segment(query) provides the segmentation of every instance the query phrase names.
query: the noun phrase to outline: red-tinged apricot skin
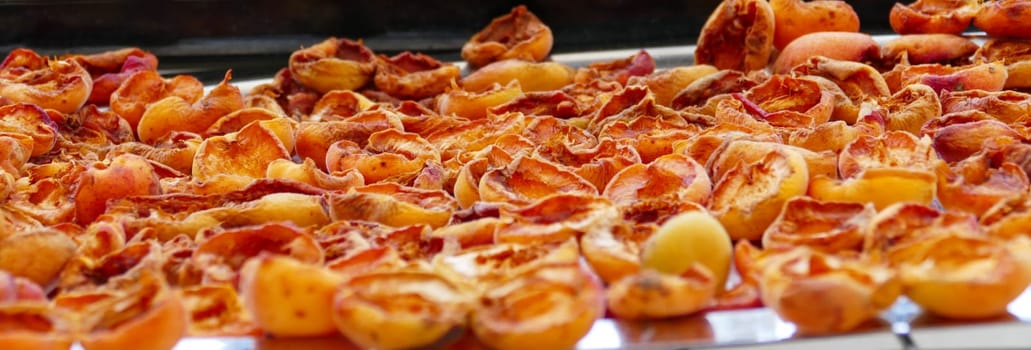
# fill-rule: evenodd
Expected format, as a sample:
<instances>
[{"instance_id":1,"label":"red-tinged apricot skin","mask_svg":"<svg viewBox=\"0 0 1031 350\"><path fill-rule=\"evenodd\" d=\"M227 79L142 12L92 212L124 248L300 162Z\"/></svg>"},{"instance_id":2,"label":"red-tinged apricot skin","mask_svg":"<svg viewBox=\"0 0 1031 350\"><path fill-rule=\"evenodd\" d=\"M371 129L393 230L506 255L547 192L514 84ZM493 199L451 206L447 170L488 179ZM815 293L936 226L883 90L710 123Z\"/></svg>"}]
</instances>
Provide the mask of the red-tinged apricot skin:
<instances>
[{"instance_id":1,"label":"red-tinged apricot skin","mask_svg":"<svg viewBox=\"0 0 1031 350\"><path fill-rule=\"evenodd\" d=\"M965 37L949 34L913 34L911 35L903 35L885 44L882 49L882 54L885 60L892 61L898 60L904 52L909 63L914 64L939 63L947 63L969 58L977 50L979 46Z\"/></svg>"},{"instance_id":2,"label":"red-tinged apricot skin","mask_svg":"<svg viewBox=\"0 0 1031 350\"><path fill-rule=\"evenodd\" d=\"M135 49L127 49L136 51L124 57L122 62L118 68L113 69L109 72L99 74L85 64L86 68L93 76L93 89L87 102L102 105L108 104L112 92L116 90L122 83L126 79L133 74L140 71L156 71L158 64L157 57L150 53ZM84 63L80 60L80 64Z\"/></svg>"},{"instance_id":3,"label":"red-tinged apricot skin","mask_svg":"<svg viewBox=\"0 0 1031 350\"><path fill-rule=\"evenodd\" d=\"M642 77L653 73L655 69L655 61L646 50L641 50L637 54L621 59L591 63L586 67L578 69L574 79L575 83L590 84L593 80L614 81L625 86L631 77Z\"/></svg>"},{"instance_id":4,"label":"red-tinged apricot skin","mask_svg":"<svg viewBox=\"0 0 1031 350\"><path fill-rule=\"evenodd\" d=\"M960 161L974 154L981 149L981 145L990 140L995 139L1007 138L1020 139L1019 134L1007 125L996 120L983 120L966 123L946 126L938 130L933 137L934 147L943 160L950 162Z\"/></svg>"},{"instance_id":5,"label":"red-tinged apricot skin","mask_svg":"<svg viewBox=\"0 0 1031 350\"><path fill-rule=\"evenodd\" d=\"M871 36L862 33L844 32L820 32L803 35L794 40L782 50L773 65L773 72L782 74L789 72L793 67L806 61L812 56L821 55L833 59L860 62L880 59L880 47Z\"/></svg>"},{"instance_id":6,"label":"red-tinged apricot skin","mask_svg":"<svg viewBox=\"0 0 1031 350\"><path fill-rule=\"evenodd\" d=\"M80 175L79 184L75 193L76 211L76 222L82 225L86 225L94 220L106 210L106 204L108 200L137 195L149 195L160 194L161 190L159 178L148 161L141 157L129 154L117 156L108 166L96 166L87 170Z\"/></svg>"},{"instance_id":7,"label":"red-tinged apricot skin","mask_svg":"<svg viewBox=\"0 0 1031 350\"><path fill-rule=\"evenodd\" d=\"M6 271L0 271L0 300L11 301L31 300L32 301L47 301L46 295L42 288L34 282L23 277L18 277Z\"/></svg>"},{"instance_id":8,"label":"red-tinged apricot skin","mask_svg":"<svg viewBox=\"0 0 1031 350\"><path fill-rule=\"evenodd\" d=\"M1008 71L1002 63L998 62L974 65L963 69L959 69L952 73L940 75L930 74L923 76L919 82L932 87L936 92L964 90L972 90L976 89L988 91L1001 91L1004 87L1008 78Z\"/></svg>"}]
</instances>

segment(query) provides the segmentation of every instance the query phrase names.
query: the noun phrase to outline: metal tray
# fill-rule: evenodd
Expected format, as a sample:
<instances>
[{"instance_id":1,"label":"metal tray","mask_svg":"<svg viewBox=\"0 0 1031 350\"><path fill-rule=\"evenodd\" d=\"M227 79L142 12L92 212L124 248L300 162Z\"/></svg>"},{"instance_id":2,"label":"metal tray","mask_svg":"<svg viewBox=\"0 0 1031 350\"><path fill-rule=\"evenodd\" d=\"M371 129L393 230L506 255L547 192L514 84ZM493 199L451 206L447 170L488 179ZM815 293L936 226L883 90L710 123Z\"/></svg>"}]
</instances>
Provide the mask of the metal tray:
<instances>
[{"instance_id":1,"label":"metal tray","mask_svg":"<svg viewBox=\"0 0 1031 350\"><path fill-rule=\"evenodd\" d=\"M877 320L850 333L816 337L796 336L794 325L782 320L769 308L710 312L681 318L653 321L632 321L613 319L599 319L590 331L576 346L580 349L762 349L766 350L783 349L914 349L1031 348L1031 288L1008 306L1009 314L995 319L959 322L923 314L918 307L903 296ZM305 339L276 339L263 337L203 338L185 338L176 346L177 350L357 349L342 337ZM694 64L694 45L645 48L654 59L659 69ZM629 57L641 50L633 49L559 54L553 55L553 60L578 68L592 63ZM471 337L466 336L447 348L486 348ZM270 78L232 83L245 92L260 84L269 83ZM894 35L873 36L881 44L898 37ZM984 33L971 33L970 38L981 41ZM465 62L452 62L465 70Z\"/></svg>"}]
</instances>

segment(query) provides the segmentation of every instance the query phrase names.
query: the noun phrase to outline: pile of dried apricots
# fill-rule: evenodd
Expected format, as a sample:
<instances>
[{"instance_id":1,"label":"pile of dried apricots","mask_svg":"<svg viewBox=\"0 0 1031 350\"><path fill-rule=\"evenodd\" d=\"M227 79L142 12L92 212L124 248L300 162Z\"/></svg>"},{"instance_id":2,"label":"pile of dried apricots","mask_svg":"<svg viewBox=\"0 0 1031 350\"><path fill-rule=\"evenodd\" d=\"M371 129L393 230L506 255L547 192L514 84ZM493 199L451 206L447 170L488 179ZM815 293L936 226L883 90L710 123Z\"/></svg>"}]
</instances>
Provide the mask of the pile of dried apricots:
<instances>
[{"instance_id":1,"label":"pile of dried apricots","mask_svg":"<svg viewBox=\"0 0 1031 350\"><path fill-rule=\"evenodd\" d=\"M923 0L891 9L891 26L901 35L883 45L859 31L859 16L843 1L726 0L710 15L697 42L696 65L658 70L647 52L576 69L548 59L554 42L550 28L522 5L493 21L461 49L470 71L422 54L378 55L358 41L334 38L297 50L273 80L244 93L226 78L208 91L194 76L160 76L155 55L136 48L86 55L43 57L29 49L14 49L0 65L0 339L1 349L67 349L76 341L86 349L169 349L184 336L244 336L302 337L340 335L365 348L411 348L445 345L461 333L492 349L572 348L600 318L659 319L730 308L768 306L804 334L846 332L874 318L903 294L934 315L968 320L999 315L1031 282L1031 93L1031 13L1031 1ZM977 41L960 35L972 24L988 34Z\"/></svg>"}]
</instances>

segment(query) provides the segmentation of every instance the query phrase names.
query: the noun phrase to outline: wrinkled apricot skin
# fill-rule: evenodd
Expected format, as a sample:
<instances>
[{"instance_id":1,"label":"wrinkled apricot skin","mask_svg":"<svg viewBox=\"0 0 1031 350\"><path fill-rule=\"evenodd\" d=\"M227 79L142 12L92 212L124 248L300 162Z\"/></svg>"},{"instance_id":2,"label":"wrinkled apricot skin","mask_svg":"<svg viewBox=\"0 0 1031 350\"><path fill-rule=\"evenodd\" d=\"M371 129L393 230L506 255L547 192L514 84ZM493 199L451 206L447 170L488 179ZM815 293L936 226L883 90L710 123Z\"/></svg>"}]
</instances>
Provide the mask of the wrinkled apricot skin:
<instances>
[{"instance_id":1,"label":"wrinkled apricot skin","mask_svg":"<svg viewBox=\"0 0 1031 350\"><path fill-rule=\"evenodd\" d=\"M333 319L339 331L356 343L366 348L393 349L408 349L431 345L445 337L451 331L464 326L474 300L458 286L436 274L398 272L394 273L372 273L356 277L344 283L334 297L333 310Z\"/></svg>"},{"instance_id":2,"label":"wrinkled apricot skin","mask_svg":"<svg viewBox=\"0 0 1031 350\"><path fill-rule=\"evenodd\" d=\"M14 183L17 180L15 176L21 173L21 168L27 163L31 156L31 151L34 142L30 137L20 134L9 134L5 135L0 135L0 171L0 176L3 180L0 184L0 199L5 199L15 190Z\"/></svg>"},{"instance_id":3,"label":"wrinkled apricot skin","mask_svg":"<svg viewBox=\"0 0 1031 350\"><path fill-rule=\"evenodd\" d=\"M889 23L895 32L901 34L930 34L934 33L951 34L960 34L967 29L978 10L980 1L974 0L919 0L909 5L896 3L889 14Z\"/></svg>"},{"instance_id":4,"label":"wrinkled apricot skin","mask_svg":"<svg viewBox=\"0 0 1031 350\"><path fill-rule=\"evenodd\" d=\"M927 137L919 138L906 132L892 131L878 137L862 136L842 150L838 158L838 167L842 178L852 178L864 170L894 167L917 170L932 170L937 164L938 156L932 146L931 140Z\"/></svg>"},{"instance_id":5,"label":"wrinkled apricot skin","mask_svg":"<svg viewBox=\"0 0 1031 350\"><path fill-rule=\"evenodd\" d=\"M294 226L276 223L235 228L216 234L198 245L194 252L192 259L195 264L203 268L215 267L205 271L204 282L211 283L227 283L235 286L238 277L236 273L247 259L263 253L273 253L288 256L304 263L317 264L323 263L324 258L322 250L308 233Z\"/></svg>"},{"instance_id":6,"label":"wrinkled apricot skin","mask_svg":"<svg viewBox=\"0 0 1031 350\"><path fill-rule=\"evenodd\" d=\"M713 180L718 182L723 179L725 174L735 167L741 165L760 161L771 152L779 150L801 155L806 163L810 179L818 175L831 176L836 176L838 172L834 157L830 157L830 153L819 154L800 148L772 142L761 142L745 140L733 140L728 142L711 156L707 164Z\"/></svg>"},{"instance_id":7,"label":"wrinkled apricot skin","mask_svg":"<svg viewBox=\"0 0 1031 350\"><path fill-rule=\"evenodd\" d=\"M561 243L579 237L588 232L600 230L609 230L619 217L618 211L604 198L579 194L565 194L559 193L547 197L517 209L500 208L500 217L511 223L499 227L494 236L495 242L508 243Z\"/></svg>"},{"instance_id":8,"label":"wrinkled apricot skin","mask_svg":"<svg viewBox=\"0 0 1031 350\"><path fill-rule=\"evenodd\" d=\"M318 122L302 122L296 132L296 153L301 158L312 159L320 169L326 170L326 154L331 145L340 140L348 140L356 142L366 140L372 133L392 128L401 129L404 125L395 117L382 113L362 114L340 121Z\"/></svg>"},{"instance_id":9,"label":"wrinkled apricot skin","mask_svg":"<svg viewBox=\"0 0 1031 350\"><path fill-rule=\"evenodd\" d=\"M1012 239L1017 237L1026 235L1027 233L1025 228L1031 225L1031 215L1029 215L1029 209L1026 196L1010 196L1009 198L999 201L982 215L979 222L986 227L989 237L1005 239Z\"/></svg>"},{"instance_id":10,"label":"wrinkled apricot skin","mask_svg":"<svg viewBox=\"0 0 1031 350\"><path fill-rule=\"evenodd\" d=\"M863 63L832 59L825 56L814 56L805 61L805 63L794 67L792 73L806 76L806 78L818 77L823 78L831 82L847 96L855 107L857 114L859 105L868 98L878 98L887 96L891 93L887 83L878 71L872 67ZM856 118L854 116L849 122L854 123Z\"/></svg>"},{"instance_id":11,"label":"wrinkled apricot skin","mask_svg":"<svg viewBox=\"0 0 1031 350\"><path fill-rule=\"evenodd\" d=\"M258 122L269 129L281 122L286 122L288 119L266 109L260 108L245 108L230 113L220 118L204 132L204 137L223 135L239 131L252 122ZM288 149L292 150L292 144L293 132L291 129L289 132L277 133L280 139ZM291 120L290 122L296 123Z\"/></svg>"},{"instance_id":12,"label":"wrinkled apricot skin","mask_svg":"<svg viewBox=\"0 0 1031 350\"><path fill-rule=\"evenodd\" d=\"M619 280L637 273L641 271L640 247L641 241L657 229L657 225L617 225L610 231L591 231L584 234L579 241L583 257L591 267L605 283L612 284Z\"/></svg>"},{"instance_id":13,"label":"wrinkled apricot skin","mask_svg":"<svg viewBox=\"0 0 1031 350\"><path fill-rule=\"evenodd\" d=\"M187 334L192 337L217 336L253 336L260 335L259 331L249 315L244 311L242 301L233 287L225 284L195 285L182 289L180 293L190 322Z\"/></svg>"},{"instance_id":14,"label":"wrinkled apricot skin","mask_svg":"<svg viewBox=\"0 0 1031 350\"><path fill-rule=\"evenodd\" d=\"M522 113L526 115L551 116L556 118L565 119L580 117L583 113L582 108L572 96L560 90L555 91L535 92L524 94L506 102L495 106L488 109L488 113L498 115L508 113Z\"/></svg>"},{"instance_id":15,"label":"wrinkled apricot skin","mask_svg":"<svg viewBox=\"0 0 1031 350\"><path fill-rule=\"evenodd\" d=\"M198 180L205 181L223 176L239 176L253 179L262 178L266 173L269 164L278 159L288 159L290 154L275 133L255 121L239 132L209 138L202 142L195 153L192 169L192 175Z\"/></svg>"},{"instance_id":16,"label":"wrinkled apricot skin","mask_svg":"<svg viewBox=\"0 0 1031 350\"><path fill-rule=\"evenodd\" d=\"M395 129L387 129L370 135L368 144L364 149L360 149L353 142L342 140L333 144L327 152L326 158L327 168L331 173L343 173L352 169L359 170L367 183L381 182L387 180L406 182L405 180L417 176L419 172L425 168L428 162L440 163L440 156L434 147L426 140L414 133L404 133Z\"/></svg>"},{"instance_id":17,"label":"wrinkled apricot skin","mask_svg":"<svg viewBox=\"0 0 1031 350\"><path fill-rule=\"evenodd\" d=\"M660 202L672 210L671 214L676 214L677 209L689 207L689 203L704 204L708 202L712 186L712 182L702 166L692 159L679 154L671 154L660 157L648 164L637 164L626 167L612 177L603 190L604 195L630 214L639 206L647 208L657 204L647 204L653 201ZM664 215L656 219L666 219Z\"/></svg>"},{"instance_id":18,"label":"wrinkled apricot skin","mask_svg":"<svg viewBox=\"0 0 1031 350\"><path fill-rule=\"evenodd\" d=\"M655 71L655 61L645 49L638 52L638 53L626 58L603 62L592 63L582 68L578 69L574 78L575 83L589 84L596 80L617 82L622 85L627 85L630 78L645 76L651 74Z\"/></svg>"},{"instance_id":19,"label":"wrinkled apricot skin","mask_svg":"<svg viewBox=\"0 0 1031 350\"><path fill-rule=\"evenodd\" d=\"M775 32L775 23L774 12L768 1L754 0L724 0L713 12L703 26L695 51L695 64L709 64L721 69L733 69L746 72L761 69L767 66L773 47Z\"/></svg>"},{"instance_id":20,"label":"wrinkled apricot skin","mask_svg":"<svg viewBox=\"0 0 1031 350\"><path fill-rule=\"evenodd\" d=\"M290 73L298 82L319 92L324 93L334 90L357 90L372 80L376 67L374 60L374 54L360 42L356 42L346 39L329 38L321 43L296 51L290 56L289 63Z\"/></svg>"},{"instance_id":21,"label":"wrinkled apricot skin","mask_svg":"<svg viewBox=\"0 0 1031 350\"><path fill-rule=\"evenodd\" d=\"M882 57L888 61L899 61L904 54L907 61L912 64L941 63L947 63L961 61L967 59L980 47L970 40L961 36L950 34L911 34L901 36L886 43L882 48Z\"/></svg>"},{"instance_id":22,"label":"wrinkled apricot skin","mask_svg":"<svg viewBox=\"0 0 1031 350\"><path fill-rule=\"evenodd\" d=\"M859 17L851 6L844 1L813 1L791 0L771 0L770 4L776 19L775 27L774 46L778 49L782 49L795 39L805 34L816 32L858 32L860 27Z\"/></svg>"},{"instance_id":23,"label":"wrinkled apricot skin","mask_svg":"<svg viewBox=\"0 0 1031 350\"><path fill-rule=\"evenodd\" d=\"M908 132L914 135L920 135L922 127L930 120L940 115L942 110L938 94L933 88L922 84L914 84L903 88L891 96L883 100L882 104L887 108L886 122L885 126L887 131L899 130Z\"/></svg>"},{"instance_id":24,"label":"wrinkled apricot skin","mask_svg":"<svg viewBox=\"0 0 1031 350\"><path fill-rule=\"evenodd\" d=\"M365 96L351 90L334 90L324 94L315 103L310 114L306 120L315 121L324 121L345 119L353 116L372 107L375 104Z\"/></svg>"},{"instance_id":25,"label":"wrinkled apricot skin","mask_svg":"<svg viewBox=\"0 0 1031 350\"><path fill-rule=\"evenodd\" d=\"M1003 0L999 1L988 1L981 5L979 10L973 20L974 26L983 30L990 36L997 37L1031 38L1031 22L1027 19L1031 18L1031 4L1025 1L1015 0Z\"/></svg>"},{"instance_id":26,"label":"wrinkled apricot skin","mask_svg":"<svg viewBox=\"0 0 1031 350\"><path fill-rule=\"evenodd\" d=\"M871 36L862 33L846 32L820 32L807 34L797 38L789 44L781 51L773 65L773 72L778 73L787 73L795 66L804 62L813 56L818 55L833 59L849 61L862 62L879 59L881 49Z\"/></svg>"},{"instance_id":27,"label":"wrinkled apricot skin","mask_svg":"<svg viewBox=\"0 0 1031 350\"><path fill-rule=\"evenodd\" d=\"M631 320L658 319L689 315L698 311L709 305L713 300L717 292L716 281L706 267L697 263L682 275L663 274L649 269L622 279L609 286L606 295L609 310L618 317Z\"/></svg>"},{"instance_id":28,"label":"wrinkled apricot skin","mask_svg":"<svg viewBox=\"0 0 1031 350\"><path fill-rule=\"evenodd\" d=\"M981 46L979 50L975 53L973 60L983 60L988 62L1001 61L1005 64L1008 72L1005 89L1019 89L1031 87L1031 63L1028 59L1031 55L1031 41L1025 39L1013 38L991 38Z\"/></svg>"},{"instance_id":29,"label":"wrinkled apricot skin","mask_svg":"<svg viewBox=\"0 0 1031 350\"><path fill-rule=\"evenodd\" d=\"M809 171L803 157L796 152L788 150L774 150L756 162L738 164L730 169L716 184L713 190L713 197L710 208L726 229L733 240L747 239L758 240L767 228L776 218L785 202L792 197L804 194L809 182Z\"/></svg>"},{"instance_id":30,"label":"wrinkled apricot skin","mask_svg":"<svg viewBox=\"0 0 1031 350\"><path fill-rule=\"evenodd\" d=\"M377 69L373 80L377 88L396 98L417 100L438 95L451 86L452 82L460 78L460 69L456 66L440 62L425 54L413 54L407 51L392 57L381 56L377 60Z\"/></svg>"},{"instance_id":31,"label":"wrinkled apricot skin","mask_svg":"<svg viewBox=\"0 0 1031 350\"><path fill-rule=\"evenodd\" d=\"M745 91L759 84L759 82L749 77L744 73L736 70L725 69L699 78L678 92L670 102L670 107L678 110L682 110L686 107L694 107L704 105L709 98L722 94Z\"/></svg>"},{"instance_id":32,"label":"wrinkled apricot skin","mask_svg":"<svg viewBox=\"0 0 1031 350\"><path fill-rule=\"evenodd\" d=\"M0 134L6 134L10 137L25 138L28 144L31 156L39 156L49 152L55 147L58 139L58 127L45 111L38 106L24 103L19 103L0 107Z\"/></svg>"},{"instance_id":33,"label":"wrinkled apricot skin","mask_svg":"<svg viewBox=\"0 0 1031 350\"><path fill-rule=\"evenodd\" d=\"M85 104L92 91L92 79L87 71L73 59L59 60L53 60L41 57L34 51L27 49L16 49L11 51L0 65L0 95L4 96L9 101L34 104L42 107L56 110L63 113L73 113Z\"/></svg>"},{"instance_id":34,"label":"wrinkled apricot skin","mask_svg":"<svg viewBox=\"0 0 1031 350\"><path fill-rule=\"evenodd\" d=\"M871 204L820 201L805 197L797 197L788 201L778 217L763 234L762 239L764 249L788 249L800 246L808 246L815 250L831 253L848 250L859 251L863 244L866 226L876 213Z\"/></svg>"},{"instance_id":35,"label":"wrinkled apricot skin","mask_svg":"<svg viewBox=\"0 0 1031 350\"><path fill-rule=\"evenodd\" d=\"M358 220L378 222L389 226L398 227L423 224L436 228L450 223L452 207L457 207L457 201L445 196L443 191L421 190L407 188L417 195L421 194L440 198L445 203L434 203L430 201L421 201L425 198L412 198L410 202L400 194L396 198L394 195L367 190L374 187L385 188L397 188L402 187L394 183L384 183L357 188L347 193L331 194L324 196L324 203L331 218L335 220Z\"/></svg>"},{"instance_id":36,"label":"wrinkled apricot skin","mask_svg":"<svg viewBox=\"0 0 1031 350\"><path fill-rule=\"evenodd\" d=\"M951 239L957 237L968 237L977 239L985 237L974 215L955 211L943 211L920 203L897 203L881 210L870 223L864 243L863 252L866 258L873 262L886 264L893 267L898 267L906 263L923 265L924 257L931 252L931 248L947 238L946 242L963 242ZM945 249L943 257L952 253Z\"/></svg>"},{"instance_id":37,"label":"wrinkled apricot skin","mask_svg":"<svg viewBox=\"0 0 1031 350\"><path fill-rule=\"evenodd\" d=\"M997 203L1011 197L1016 193L1027 193L1030 184L1025 172L1015 164L1006 162L997 168L990 168L984 165L980 157L972 157L959 163L946 174L939 174L938 191L938 198L943 207L953 210L967 211L980 217Z\"/></svg>"},{"instance_id":38,"label":"wrinkled apricot skin","mask_svg":"<svg viewBox=\"0 0 1031 350\"><path fill-rule=\"evenodd\" d=\"M835 257L811 251L803 247L784 253L784 257L770 258L773 262L762 268L759 282L763 303L776 311L779 316L796 325L801 334L820 334L844 332L855 328L863 323L876 317L884 309L892 305L902 291L902 286L892 270L879 266L850 261L842 261Z\"/></svg>"},{"instance_id":39,"label":"wrinkled apricot skin","mask_svg":"<svg viewBox=\"0 0 1031 350\"><path fill-rule=\"evenodd\" d=\"M480 67L496 61L511 59L539 62L544 60L550 52L553 44L553 36L550 28L524 6L520 5L513 8L510 13L496 18L486 27L468 40L463 46L461 52L461 57L475 67Z\"/></svg>"},{"instance_id":40,"label":"wrinkled apricot skin","mask_svg":"<svg viewBox=\"0 0 1031 350\"><path fill-rule=\"evenodd\" d=\"M481 305L472 312L472 329L479 339L496 350L539 348L555 349L570 348L591 329L597 319L604 315L604 290L597 278L584 266L574 263L545 265L509 278L488 291L481 299Z\"/></svg>"},{"instance_id":41,"label":"wrinkled apricot skin","mask_svg":"<svg viewBox=\"0 0 1031 350\"><path fill-rule=\"evenodd\" d=\"M90 306L85 313L92 316L100 316L99 323L90 325L90 331L79 339L84 349L93 350L110 350L130 348L149 350L170 350L186 333L188 326L186 311L180 294L165 286L150 286L154 284L163 284L163 280L149 281L160 277L148 272L144 274L144 279L136 281L129 293L119 293L111 299L102 301Z\"/></svg>"},{"instance_id":42,"label":"wrinkled apricot skin","mask_svg":"<svg viewBox=\"0 0 1031 350\"><path fill-rule=\"evenodd\" d=\"M783 75L775 75L765 82L754 87L745 92L742 96L732 95L734 98L756 104L759 110L755 111L749 110L750 114L760 114L757 116L773 123L777 120L797 118L805 120L810 119L812 124L823 124L829 120L833 112L832 98L830 94L822 90L818 84L810 80L790 77Z\"/></svg>"},{"instance_id":43,"label":"wrinkled apricot skin","mask_svg":"<svg viewBox=\"0 0 1031 350\"><path fill-rule=\"evenodd\" d=\"M148 105L145 111L140 117L137 127L137 134L140 141L152 145L176 131L185 131L199 134L205 131L219 119L229 113L243 108L243 98L239 88L229 83L231 72L227 72L222 82L215 87L204 97L194 103L174 94Z\"/></svg>"},{"instance_id":44,"label":"wrinkled apricot skin","mask_svg":"<svg viewBox=\"0 0 1031 350\"><path fill-rule=\"evenodd\" d=\"M936 131L933 138L934 148L940 155L942 159L948 162L956 162L967 158L979 151L984 143L994 139L1010 138L1019 139L1019 134L1007 125L997 120L990 119L945 126Z\"/></svg>"},{"instance_id":45,"label":"wrinkled apricot skin","mask_svg":"<svg viewBox=\"0 0 1031 350\"><path fill-rule=\"evenodd\" d=\"M552 244L539 244L499 243L482 245L466 248L454 253L443 253L434 257L432 263L437 273L462 285L463 289L484 293L498 283L509 277L533 270L543 266L557 264L574 264L580 259L579 247L574 239L560 243ZM470 225L457 225L450 228L462 227L467 229ZM499 223L499 221L487 219L488 227L490 222Z\"/></svg>"},{"instance_id":46,"label":"wrinkled apricot skin","mask_svg":"<svg viewBox=\"0 0 1031 350\"><path fill-rule=\"evenodd\" d=\"M676 67L651 74L651 75L639 77L631 77L628 81L628 85L642 84L647 85L649 89L655 95L655 99L658 104L669 107L672 107L672 102L677 95L688 86L701 78L718 72L718 69L713 66L703 64L699 65Z\"/></svg>"},{"instance_id":47,"label":"wrinkled apricot skin","mask_svg":"<svg viewBox=\"0 0 1031 350\"><path fill-rule=\"evenodd\" d=\"M599 194L597 188L585 179L557 164L537 158L521 156L512 161L507 167L494 169L486 172L482 177L478 186L480 200L494 202L505 202L515 204L528 204L556 193L575 193L593 195Z\"/></svg>"},{"instance_id":48,"label":"wrinkled apricot skin","mask_svg":"<svg viewBox=\"0 0 1031 350\"><path fill-rule=\"evenodd\" d=\"M503 86L499 85L495 85L487 90L478 93L460 89L453 89L440 95L436 100L436 108L439 113L443 115L453 115L471 120L476 119L482 119L486 117L492 107L499 106L518 98L523 95L522 89L517 80L514 80L507 85Z\"/></svg>"},{"instance_id":49,"label":"wrinkled apricot skin","mask_svg":"<svg viewBox=\"0 0 1031 350\"><path fill-rule=\"evenodd\" d=\"M151 311L155 314L146 317L153 317L153 320L145 320L138 324L139 329L135 329L137 325L126 325L127 329L123 329L118 332L124 334L111 334L117 338L108 338L103 334L91 334L81 341L85 350L110 350L130 348L162 350L172 348L186 334L185 313L180 297L174 294ZM166 331L170 334L159 334ZM148 344L141 348L140 344Z\"/></svg>"}]
</instances>

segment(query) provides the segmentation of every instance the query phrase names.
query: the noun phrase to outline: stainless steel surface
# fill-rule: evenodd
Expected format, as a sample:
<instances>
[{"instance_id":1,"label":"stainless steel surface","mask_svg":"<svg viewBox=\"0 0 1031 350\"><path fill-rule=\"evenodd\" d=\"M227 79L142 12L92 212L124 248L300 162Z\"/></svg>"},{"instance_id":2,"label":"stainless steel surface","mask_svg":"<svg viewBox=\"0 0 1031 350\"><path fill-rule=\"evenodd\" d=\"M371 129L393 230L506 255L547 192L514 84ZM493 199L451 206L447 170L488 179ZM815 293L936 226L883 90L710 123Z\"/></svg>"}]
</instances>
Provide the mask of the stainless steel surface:
<instances>
[{"instance_id":1,"label":"stainless steel surface","mask_svg":"<svg viewBox=\"0 0 1031 350\"><path fill-rule=\"evenodd\" d=\"M918 348L936 349L1005 348L1019 348L1024 349L1031 348L1031 288L1017 299L1008 306L1008 314L989 319L974 321L963 321L951 320L924 314L919 315L911 321L910 337Z\"/></svg>"},{"instance_id":2,"label":"stainless steel surface","mask_svg":"<svg viewBox=\"0 0 1031 350\"><path fill-rule=\"evenodd\" d=\"M917 348L924 349L1026 349L1031 348L1031 323L1012 323L976 324L948 327L937 327L915 330L911 336Z\"/></svg>"},{"instance_id":3,"label":"stainless steel surface","mask_svg":"<svg viewBox=\"0 0 1031 350\"><path fill-rule=\"evenodd\" d=\"M611 349L615 348L648 349L690 348L695 349L836 349L987 348L1031 348L1031 289L1009 306L1010 316L975 322L959 322L937 318L923 314L919 307L903 297L875 322L849 334L820 337L804 337L796 335L794 325L782 320L769 308L714 312L669 320L653 321L599 320L577 346L581 349ZM182 350L310 349L347 349L355 347L342 338L310 339L217 338L186 338L175 349ZM655 60L659 69L693 64L694 46L645 48ZM554 55L551 59L579 68L589 63L624 58L634 54L640 50L615 50ZM270 79L233 82L245 92ZM458 348L482 348L475 340L467 340L459 343ZM894 35L873 36L880 44L891 40ZM464 67L465 62L454 62ZM976 41L979 34L973 34Z\"/></svg>"}]
</instances>

